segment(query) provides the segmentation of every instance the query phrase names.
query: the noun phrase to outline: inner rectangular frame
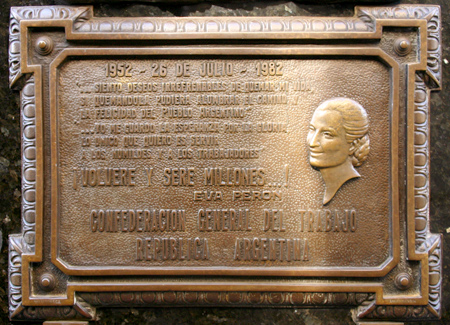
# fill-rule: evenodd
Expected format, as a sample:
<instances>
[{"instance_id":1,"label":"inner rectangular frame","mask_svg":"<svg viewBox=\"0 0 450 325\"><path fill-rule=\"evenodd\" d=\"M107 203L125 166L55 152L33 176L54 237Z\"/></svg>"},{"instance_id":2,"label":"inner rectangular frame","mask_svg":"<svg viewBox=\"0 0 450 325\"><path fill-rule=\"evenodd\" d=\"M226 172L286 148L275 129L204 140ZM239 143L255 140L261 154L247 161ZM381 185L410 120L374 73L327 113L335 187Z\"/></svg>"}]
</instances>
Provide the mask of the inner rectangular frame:
<instances>
[{"instance_id":1,"label":"inner rectangular frame","mask_svg":"<svg viewBox=\"0 0 450 325\"><path fill-rule=\"evenodd\" d=\"M198 275L258 276L329 276L376 277L385 275L399 263L400 253L398 173L398 145L399 137L398 132L399 110L399 64L380 49L375 47L371 48L354 46L340 47L324 47L304 48L297 46L271 47L267 46L237 47L166 47L146 49L140 48L114 49L67 49L62 51L50 66L50 79L56 81L50 83L51 152L51 229L52 234L51 247L51 262L68 275ZM238 57L265 56L278 57L291 56L325 57L334 55L351 58L372 57L377 58L390 68L391 89L390 128L391 149L390 156L390 220L391 224L390 241L390 256L381 267L373 268L356 267L312 268L284 267L272 267L265 269L258 267L125 267L77 267L69 266L59 259L58 252L59 203L58 138L58 118L57 93L58 67L69 57L93 57L102 55L119 56L133 55L138 56L164 55L207 56L229 55Z\"/></svg>"}]
</instances>

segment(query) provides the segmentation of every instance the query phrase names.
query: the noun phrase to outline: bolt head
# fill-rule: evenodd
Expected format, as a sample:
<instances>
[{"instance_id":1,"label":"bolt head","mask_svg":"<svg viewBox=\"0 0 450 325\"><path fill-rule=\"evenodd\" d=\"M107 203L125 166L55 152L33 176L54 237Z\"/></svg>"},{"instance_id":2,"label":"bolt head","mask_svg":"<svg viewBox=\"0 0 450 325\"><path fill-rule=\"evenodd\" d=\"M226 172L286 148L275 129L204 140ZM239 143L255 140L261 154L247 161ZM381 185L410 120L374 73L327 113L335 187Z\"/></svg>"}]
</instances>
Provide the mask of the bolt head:
<instances>
[{"instance_id":1,"label":"bolt head","mask_svg":"<svg viewBox=\"0 0 450 325\"><path fill-rule=\"evenodd\" d=\"M411 287L412 283L412 279L410 275L407 273L402 273L404 272L400 273L395 277L395 284L397 288L401 290L405 290Z\"/></svg>"},{"instance_id":2,"label":"bolt head","mask_svg":"<svg viewBox=\"0 0 450 325\"><path fill-rule=\"evenodd\" d=\"M39 48L44 49L47 45L47 43L46 42L41 40L38 44Z\"/></svg>"},{"instance_id":3,"label":"bolt head","mask_svg":"<svg viewBox=\"0 0 450 325\"><path fill-rule=\"evenodd\" d=\"M405 56L410 52L412 48L410 40L402 37L397 39L394 44L394 49L398 56Z\"/></svg>"},{"instance_id":4,"label":"bolt head","mask_svg":"<svg viewBox=\"0 0 450 325\"><path fill-rule=\"evenodd\" d=\"M46 36L42 36L36 40L35 47L35 51L39 54L43 56L48 55L53 51L54 45L53 41L50 37Z\"/></svg>"},{"instance_id":5,"label":"bolt head","mask_svg":"<svg viewBox=\"0 0 450 325\"><path fill-rule=\"evenodd\" d=\"M56 284L56 281L53 275L49 273L44 273L40 278L39 284L42 290L46 291L50 291L54 289Z\"/></svg>"}]
</instances>

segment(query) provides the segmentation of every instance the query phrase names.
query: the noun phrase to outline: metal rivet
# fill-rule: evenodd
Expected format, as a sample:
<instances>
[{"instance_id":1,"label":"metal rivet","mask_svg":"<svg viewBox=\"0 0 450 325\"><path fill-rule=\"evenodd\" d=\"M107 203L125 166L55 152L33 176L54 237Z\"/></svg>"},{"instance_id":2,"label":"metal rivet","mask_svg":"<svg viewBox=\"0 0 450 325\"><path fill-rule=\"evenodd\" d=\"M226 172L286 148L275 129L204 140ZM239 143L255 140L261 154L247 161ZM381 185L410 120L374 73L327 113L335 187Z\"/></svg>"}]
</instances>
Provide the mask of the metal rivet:
<instances>
[{"instance_id":1,"label":"metal rivet","mask_svg":"<svg viewBox=\"0 0 450 325\"><path fill-rule=\"evenodd\" d=\"M52 39L46 36L43 36L37 39L35 49L37 53L44 56L49 54L52 52L54 45Z\"/></svg>"},{"instance_id":2,"label":"metal rivet","mask_svg":"<svg viewBox=\"0 0 450 325\"><path fill-rule=\"evenodd\" d=\"M397 288L401 290L405 290L411 287L412 283L412 279L410 275L406 273L399 273L395 278L395 284Z\"/></svg>"},{"instance_id":3,"label":"metal rivet","mask_svg":"<svg viewBox=\"0 0 450 325\"><path fill-rule=\"evenodd\" d=\"M40 281L39 284L41 288L42 289L46 291L50 291L54 289L55 287L55 279L53 275L49 273L45 273L40 277Z\"/></svg>"},{"instance_id":4,"label":"metal rivet","mask_svg":"<svg viewBox=\"0 0 450 325\"><path fill-rule=\"evenodd\" d=\"M396 53L400 56L404 56L411 52L412 46L411 47L411 43L408 39L404 38L400 38L396 40L394 44L394 49Z\"/></svg>"}]
</instances>

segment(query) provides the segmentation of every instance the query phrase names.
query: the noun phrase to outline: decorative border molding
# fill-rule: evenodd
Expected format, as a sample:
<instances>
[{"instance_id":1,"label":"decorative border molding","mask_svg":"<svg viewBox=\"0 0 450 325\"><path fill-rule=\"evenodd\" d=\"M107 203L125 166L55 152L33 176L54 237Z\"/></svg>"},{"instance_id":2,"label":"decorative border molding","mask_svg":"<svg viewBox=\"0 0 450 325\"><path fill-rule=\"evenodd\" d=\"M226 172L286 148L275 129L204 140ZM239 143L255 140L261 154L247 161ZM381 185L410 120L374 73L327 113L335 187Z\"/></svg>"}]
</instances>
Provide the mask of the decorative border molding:
<instances>
[{"instance_id":1,"label":"decorative border molding","mask_svg":"<svg viewBox=\"0 0 450 325\"><path fill-rule=\"evenodd\" d=\"M8 291L9 299L9 308L10 318L12 318L23 310L22 303L22 255L23 251L22 236L21 234L17 235L10 235L9 240L9 261L8 265L9 281L8 285L9 293Z\"/></svg>"},{"instance_id":2,"label":"decorative border molding","mask_svg":"<svg viewBox=\"0 0 450 325\"><path fill-rule=\"evenodd\" d=\"M430 171L429 166L429 119L430 91L440 89L441 77L441 57L440 8L435 6L403 6L391 8L360 8L360 18L365 19L427 19L427 67L425 73L415 71L413 96L414 100L413 107L413 139L408 140L413 142L414 166L414 212L413 219L407 222L413 222L415 244L413 250L417 255L428 254L428 279L423 279L428 285L428 304L424 306L410 306L406 305L392 306L378 305L374 302L371 306L358 308L358 319L405 320L435 320L441 318L441 298L442 264L441 237L430 233L429 224L429 197L430 193L429 184Z\"/></svg>"},{"instance_id":3,"label":"decorative border molding","mask_svg":"<svg viewBox=\"0 0 450 325\"><path fill-rule=\"evenodd\" d=\"M87 320L84 316L78 313L76 309L70 306L66 307L24 307L21 312L15 315L14 318L16 320L42 320L55 319L62 320L60 319L75 320Z\"/></svg>"},{"instance_id":4,"label":"decorative border molding","mask_svg":"<svg viewBox=\"0 0 450 325\"><path fill-rule=\"evenodd\" d=\"M35 253L36 207L36 128L35 83L34 76L31 76L26 82L21 92L20 110L21 112L21 127L22 141L21 145L22 153L22 202L21 206L22 214L22 234L9 237L9 276L10 318L17 318L24 308L22 305L22 254L26 252Z\"/></svg>"},{"instance_id":5,"label":"decorative border molding","mask_svg":"<svg viewBox=\"0 0 450 325\"><path fill-rule=\"evenodd\" d=\"M426 241L429 233L429 179L429 124L428 117L429 95L427 86L420 74L416 74L414 94L414 181L415 203L415 242L416 250L425 252L423 245Z\"/></svg>"},{"instance_id":6,"label":"decorative border molding","mask_svg":"<svg viewBox=\"0 0 450 325\"><path fill-rule=\"evenodd\" d=\"M337 18L311 17L285 17L281 18L273 17L257 17L257 19L248 17L196 17L202 20L182 17L180 18L162 18L156 17L149 19L145 18L138 22L129 18L118 18L112 21L108 18L97 18L90 20L86 19L86 16L80 16L74 22L74 28L77 32L84 33L155 33L233 33L237 32L256 33L287 32L303 33L308 32L314 33L333 32L371 32L374 30L373 25L367 24L363 21L354 17Z\"/></svg>"},{"instance_id":7,"label":"decorative border molding","mask_svg":"<svg viewBox=\"0 0 450 325\"><path fill-rule=\"evenodd\" d=\"M436 6L417 5L401 5L394 7L356 7L355 17L231 17L139 18L105 18L93 17L93 7L11 7L9 48L10 86L14 86L25 73L33 73L20 65L27 65L22 49L27 47L20 42L28 23L51 22L51 26L66 28L67 39L113 39L119 36L123 39L158 40L168 36L168 40L233 39L240 33L249 39L290 39L326 39L332 43L339 39L380 39L382 25L390 26L388 20L424 20L418 26L423 29L426 20L426 65L415 71L415 79L410 89L414 88L414 103L408 102L414 110L414 142L412 146L414 157L414 187L414 216L408 216L407 223L414 222L415 230L409 243L412 248L408 253L410 258L420 260L428 267L427 279L422 279L428 292L427 305L380 305L378 293L289 292L241 292L237 291L221 292L192 291L112 292L99 293L77 292L72 299L73 305L64 307L22 306L22 300L28 291L22 292L22 272L29 277L28 257L37 255L35 210L36 206L36 106L41 104L41 97L37 101L35 87L41 87L41 76L35 72L24 84L21 95L22 141L22 234L9 236L9 282L10 316L15 319L37 319L58 318L95 319L95 307L132 305L137 306L179 306L183 305L276 307L301 306L357 306L355 319L403 320L408 319L427 320L439 318L441 313L442 256L440 236L429 233L429 91L440 89L441 77L441 61L440 8Z\"/></svg>"},{"instance_id":8,"label":"decorative border molding","mask_svg":"<svg viewBox=\"0 0 450 325\"><path fill-rule=\"evenodd\" d=\"M428 271L429 279L429 289L428 304L427 309L433 314L435 318L440 318L442 313L441 303L442 297L442 235L435 235L431 236L425 245L429 248L428 255L429 253L429 273Z\"/></svg>"},{"instance_id":9,"label":"decorative border molding","mask_svg":"<svg viewBox=\"0 0 450 325\"><path fill-rule=\"evenodd\" d=\"M64 6L29 6L27 7L11 7L11 17L13 17L19 21L23 19L30 20L75 20L81 15L89 13L92 13L93 7L91 6L78 7Z\"/></svg>"},{"instance_id":10,"label":"decorative border molding","mask_svg":"<svg viewBox=\"0 0 450 325\"><path fill-rule=\"evenodd\" d=\"M21 73L20 60L21 55L20 42L20 25L19 20L15 18L13 14L13 9L10 14L9 37L9 80L11 88L18 79Z\"/></svg>"},{"instance_id":11,"label":"decorative border molding","mask_svg":"<svg viewBox=\"0 0 450 325\"><path fill-rule=\"evenodd\" d=\"M187 305L198 306L228 306L233 305L258 307L295 306L356 306L360 304L374 296L374 294L364 293L344 293L322 292L224 292L168 291L166 292L122 292L86 293L79 293L78 296L91 305L96 307L119 306L158 306L162 305L167 306Z\"/></svg>"},{"instance_id":12,"label":"decorative border molding","mask_svg":"<svg viewBox=\"0 0 450 325\"><path fill-rule=\"evenodd\" d=\"M64 320L96 320L96 316L91 315L86 313L79 309L74 306L66 306L64 307L22 307L20 312L14 315L14 320L27 320L25 321L34 320L47 320L51 319Z\"/></svg>"},{"instance_id":13,"label":"decorative border molding","mask_svg":"<svg viewBox=\"0 0 450 325\"><path fill-rule=\"evenodd\" d=\"M26 251L35 252L36 218L36 151L36 114L35 91L35 83L34 76L28 79L23 88L21 94L21 118L22 124L21 128L22 138L22 223L23 243Z\"/></svg>"},{"instance_id":14,"label":"decorative border molding","mask_svg":"<svg viewBox=\"0 0 450 325\"><path fill-rule=\"evenodd\" d=\"M406 305L392 306L379 306L373 305L371 310L369 310L367 314L363 315L362 314L358 315L359 319L382 320L389 320L402 321L407 320L411 321L413 319L414 321L425 320L435 320L437 319L434 314L430 312L427 306L410 306Z\"/></svg>"}]
</instances>

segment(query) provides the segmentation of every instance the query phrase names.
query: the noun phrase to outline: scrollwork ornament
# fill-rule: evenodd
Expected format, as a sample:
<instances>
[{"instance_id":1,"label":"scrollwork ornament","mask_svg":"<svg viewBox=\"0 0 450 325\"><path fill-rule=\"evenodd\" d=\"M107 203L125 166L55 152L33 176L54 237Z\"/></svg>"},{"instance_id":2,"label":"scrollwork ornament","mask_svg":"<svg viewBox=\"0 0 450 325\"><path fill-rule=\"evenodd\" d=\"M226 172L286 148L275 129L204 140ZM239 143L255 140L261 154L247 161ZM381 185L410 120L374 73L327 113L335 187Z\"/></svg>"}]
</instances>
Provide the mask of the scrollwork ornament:
<instances>
[{"instance_id":1,"label":"scrollwork ornament","mask_svg":"<svg viewBox=\"0 0 450 325\"><path fill-rule=\"evenodd\" d=\"M86 318L82 315L72 306L66 306L64 307L24 307L20 314L18 314L14 319L23 320L46 320L50 319L69 320L85 320Z\"/></svg>"},{"instance_id":2,"label":"scrollwork ornament","mask_svg":"<svg viewBox=\"0 0 450 325\"><path fill-rule=\"evenodd\" d=\"M394 320L398 321L407 320L423 320L436 319L435 315L428 310L426 306L414 306L400 305L398 306L375 306L371 312L364 316L364 319L389 320Z\"/></svg>"},{"instance_id":3,"label":"scrollwork ornament","mask_svg":"<svg viewBox=\"0 0 450 325\"><path fill-rule=\"evenodd\" d=\"M22 255L23 251L22 236L20 235L11 235L9 239L9 265L8 269L9 275L9 299L10 303L9 308L9 312L11 317L19 312L23 309L22 304Z\"/></svg>"},{"instance_id":4,"label":"scrollwork ornament","mask_svg":"<svg viewBox=\"0 0 450 325\"><path fill-rule=\"evenodd\" d=\"M442 250L441 246L442 242L442 236L431 236L430 241L433 248L429 252L429 287L428 308L431 313L435 315L436 319L440 317L442 312L441 308L442 286Z\"/></svg>"},{"instance_id":5,"label":"scrollwork ornament","mask_svg":"<svg viewBox=\"0 0 450 325\"><path fill-rule=\"evenodd\" d=\"M12 86L18 78L20 73L20 23L18 19L13 14L12 10L10 15L9 38L9 80Z\"/></svg>"}]
</instances>

